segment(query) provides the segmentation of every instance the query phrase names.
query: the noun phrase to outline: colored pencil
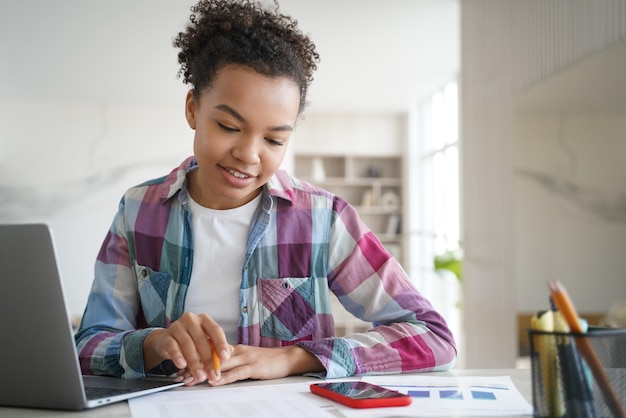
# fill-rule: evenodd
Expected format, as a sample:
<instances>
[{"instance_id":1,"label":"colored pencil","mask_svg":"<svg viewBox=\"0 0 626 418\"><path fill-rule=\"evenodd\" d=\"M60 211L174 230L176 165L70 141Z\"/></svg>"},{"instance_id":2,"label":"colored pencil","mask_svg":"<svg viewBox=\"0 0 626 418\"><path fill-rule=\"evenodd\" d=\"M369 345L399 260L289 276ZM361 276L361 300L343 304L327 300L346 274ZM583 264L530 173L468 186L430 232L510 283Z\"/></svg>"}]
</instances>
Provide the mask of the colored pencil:
<instances>
[{"instance_id":1,"label":"colored pencil","mask_svg":"<svg viewBox=\"0 0 626 418\"><path fill-rule=\"evenodd\" d=\"M603 367L594 350L588 338L576 337L575 339L577 347L591 369L594 378L604 398L607 405L615 417L626 417L624 410L605 372ZM556 306L563 316L572 332L577 333L582 333L583 331L578 314L564 286L560 282L556 281L547 283L553 300Z\"/></svg>"}]
</instances>

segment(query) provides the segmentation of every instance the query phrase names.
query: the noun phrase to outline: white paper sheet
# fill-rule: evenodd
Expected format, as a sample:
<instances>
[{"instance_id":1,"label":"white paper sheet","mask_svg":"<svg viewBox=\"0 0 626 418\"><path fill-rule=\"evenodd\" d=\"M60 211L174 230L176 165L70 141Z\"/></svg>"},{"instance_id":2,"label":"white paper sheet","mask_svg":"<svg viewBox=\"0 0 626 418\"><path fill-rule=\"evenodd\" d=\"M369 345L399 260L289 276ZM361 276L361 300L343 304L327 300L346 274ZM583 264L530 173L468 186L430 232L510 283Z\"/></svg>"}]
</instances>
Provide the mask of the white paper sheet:
<instances>
[{"instance_id":1,"label":"white paper sheet","mask_svg":"<svg viewBox=\"0 0 626 418\"><path fill-rule=\"evenodd\" d=\"M265 382L252 386L228 386L221 388L180 388L130 400L129 405L133 418L241 418L336 418L341 415L346 418L480 416L532 415L532 407L516 388L509 376L482 377L468 376L448 377L406 374L402 375L365 377L360 379L413 395L412 404L405 407L358 409L349 408L309 392L309 383L320 383L320 380L272 385ZM354 379L338 379L337 381L358 380Z\"/></svg>"},{"instance_id":2,"label":"white paper sheet","mask_svg":"<svg viewBox=\"0 0 626 418\"><path fill-rule=\"evenodd\" d=\"M310 393L308 383L303 382L292 384L247 386L241 387L236 386L219 388L182 388L128 400L132 418L239 418L243 417L250 418L337 418L328 411L334 409L335 405L331 405L322 398Z\"/></svg>"}]
</instances>

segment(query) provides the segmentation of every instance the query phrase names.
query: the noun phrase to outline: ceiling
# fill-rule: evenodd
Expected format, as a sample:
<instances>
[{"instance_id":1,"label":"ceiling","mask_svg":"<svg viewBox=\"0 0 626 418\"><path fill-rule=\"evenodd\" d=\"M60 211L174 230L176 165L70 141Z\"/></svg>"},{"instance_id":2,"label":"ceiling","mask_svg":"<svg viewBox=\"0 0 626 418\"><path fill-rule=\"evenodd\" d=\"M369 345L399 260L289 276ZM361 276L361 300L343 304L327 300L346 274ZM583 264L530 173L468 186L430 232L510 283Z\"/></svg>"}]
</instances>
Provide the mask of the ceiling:
<instances>
[{"instance_id":1,"label":"ceiling","mask_svg":"<svg viewBox=\"0 0 626 418\"><path fill-rule=\"evenodd\" d=\"M109 0L105 1L65 0L46 1L28 0L0 0L0 48L3 57L0 63L0 100L70 101L125 102L163 104L182 102L186 88L176 76L178 71L177 52L170 44L174 36L185 25L192 0ZM422 97L456 76L459 71L459 0L281 0L281 9L297 19L303 32L310 34L322 59L309 95L310 112L405 112Z\"/></svg>"},{"instance_id":2,"label":"ceiling","mask_svg":"<svg viewBox=\"0 0 626 418\"><path fill-rule=\"evenodd\" d=\"M626 40L587 58L521 94L516 100L516 110L525 113L600 113L626 110Z\"/></svg>"}]
</instances>

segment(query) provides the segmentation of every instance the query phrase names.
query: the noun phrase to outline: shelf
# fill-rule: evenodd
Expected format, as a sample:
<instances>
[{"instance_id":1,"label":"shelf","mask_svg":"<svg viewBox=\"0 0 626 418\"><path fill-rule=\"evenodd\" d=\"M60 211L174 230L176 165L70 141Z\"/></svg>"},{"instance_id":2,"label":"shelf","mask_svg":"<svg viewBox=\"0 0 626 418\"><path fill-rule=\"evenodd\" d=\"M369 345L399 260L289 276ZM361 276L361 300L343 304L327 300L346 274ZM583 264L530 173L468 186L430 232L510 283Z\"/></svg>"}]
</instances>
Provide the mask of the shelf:
<instances>
[{"instance_id":1,"label":"shelf","mask_svg":"<svg viewBox=\"0 0 626 418\"><path fill-rule=\"evenodd\" d=\"M383 156L304 154L295 154L295 175L300 179L319 186L343 198L355 208L364 223L372 230L387 249L401 262L402 246L402 212L403 188L402 169L403 159L402 155L392 156Z\"/></svg>"},{"instance_id":2,"label":"shelf","mask_svg":"<svg viewBox=\"0 0 626 418\"><path fill-rule=\"evenodd\" d=\"M368 187L377 184L381 186L401 186L402 182L402 178L378 178L356 177L349 178L341 177L326 177L322 179L318 179L308 176L299 176L295 175L302 180L322 186L322 185L339 186L366 186Z\"/></svg>"}]
</instances>

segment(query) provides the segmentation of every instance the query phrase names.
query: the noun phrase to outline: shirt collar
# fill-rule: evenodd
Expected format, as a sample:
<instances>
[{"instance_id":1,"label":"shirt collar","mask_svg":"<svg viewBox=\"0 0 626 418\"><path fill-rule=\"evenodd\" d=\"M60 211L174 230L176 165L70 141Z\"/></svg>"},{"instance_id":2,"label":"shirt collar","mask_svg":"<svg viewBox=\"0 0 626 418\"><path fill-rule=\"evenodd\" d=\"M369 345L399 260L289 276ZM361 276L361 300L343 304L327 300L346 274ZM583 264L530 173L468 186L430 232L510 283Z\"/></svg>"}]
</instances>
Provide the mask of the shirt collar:
<instances>
[{"instance_id":1,"label":"shirt collar","mask_svg":"<svg viewBox=\"0 0 626 418\"><path fill-rule=\"evenodd\" d=\"M192 155L186 159L176 168L167 175L160 187L160 193L162 202L169 200L182 190L186 181L187 174L197 166L197 162ZM286 172L282 170L278 170L269 180L264 187L263 193L287 201L290 205L293 203L294 189L294 179Z\"/></svg>"}]
</instances>

